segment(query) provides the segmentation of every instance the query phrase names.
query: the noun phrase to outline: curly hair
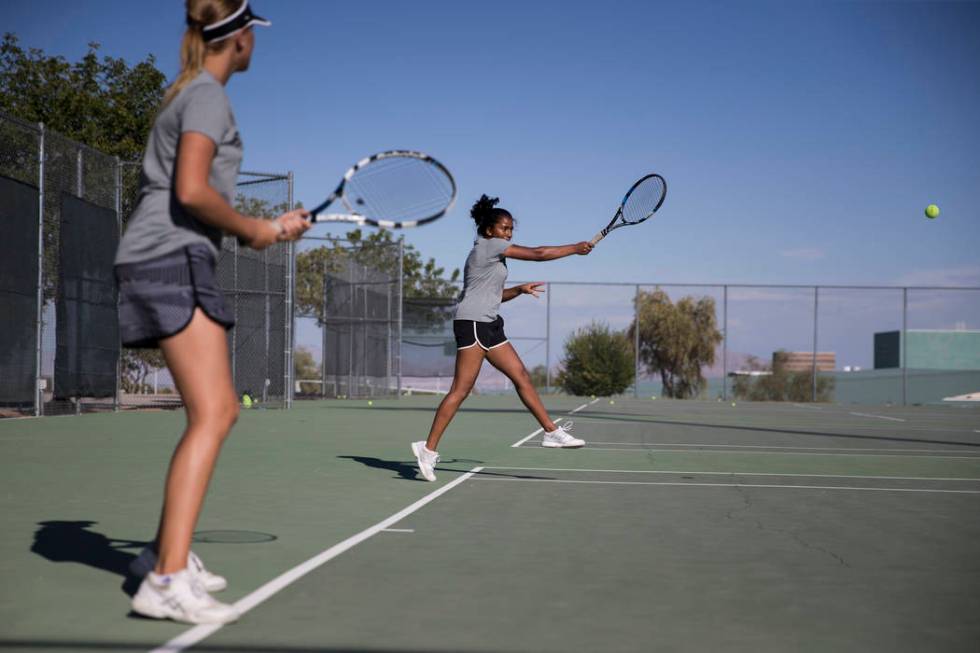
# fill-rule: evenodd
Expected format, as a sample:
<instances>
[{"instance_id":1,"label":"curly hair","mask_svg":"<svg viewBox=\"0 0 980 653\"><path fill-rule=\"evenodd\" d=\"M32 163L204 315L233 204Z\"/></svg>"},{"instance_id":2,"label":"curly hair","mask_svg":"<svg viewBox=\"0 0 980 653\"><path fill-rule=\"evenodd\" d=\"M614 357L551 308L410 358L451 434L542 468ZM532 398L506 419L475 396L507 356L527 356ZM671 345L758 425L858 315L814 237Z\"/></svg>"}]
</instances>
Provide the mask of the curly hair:
<instances>
[{"instance_id":1,"label":"curly hair","mask_svg":"<svg viewBox=\"0 0 980 653\"><path fill-rule=\"evenodd\" d=\"M484 194L472 206L470 213L476 224L478 234L485 236L490 228L492 228L500 219L505 217L513 219L511 213L505 209L495 207L499 202L499 198L491 198Z\"/></svg>"}]
</instances>

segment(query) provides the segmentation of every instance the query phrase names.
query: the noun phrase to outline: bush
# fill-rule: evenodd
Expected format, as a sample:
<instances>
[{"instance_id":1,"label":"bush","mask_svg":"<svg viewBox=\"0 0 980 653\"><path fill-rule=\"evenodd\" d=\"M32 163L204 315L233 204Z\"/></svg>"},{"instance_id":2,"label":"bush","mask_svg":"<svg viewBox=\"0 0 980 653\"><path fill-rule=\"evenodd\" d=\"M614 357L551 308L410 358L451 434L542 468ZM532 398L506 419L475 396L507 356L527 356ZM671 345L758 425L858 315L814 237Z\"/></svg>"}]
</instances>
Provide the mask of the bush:
<instances>
[{"instance_id":1,"label":"bush","mask_svg":"<svg viewBox=\"0 0 980 653\"><path fill-rule=\"evenodd\" d=\"M629 339L621 332L612 332L607 325L594 323L588 327L576 331L565 343L565 352L557 382L568 394L584 396L588 395L607 396L621 393L633 384L635 374L633 350Z\"/></svg>"}]
</instances>

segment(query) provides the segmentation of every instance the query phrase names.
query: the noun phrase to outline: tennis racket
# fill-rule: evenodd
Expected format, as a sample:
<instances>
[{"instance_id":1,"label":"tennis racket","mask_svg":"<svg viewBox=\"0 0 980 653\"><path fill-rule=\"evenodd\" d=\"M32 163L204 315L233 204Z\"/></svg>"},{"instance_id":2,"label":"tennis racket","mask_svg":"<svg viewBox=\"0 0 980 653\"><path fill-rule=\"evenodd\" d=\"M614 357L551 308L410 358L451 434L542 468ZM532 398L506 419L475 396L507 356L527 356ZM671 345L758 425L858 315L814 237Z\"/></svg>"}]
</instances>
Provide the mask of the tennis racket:
<instances>
[{"instance_id":1,"label":"tennis racket","mask_svg":"<svg viewBox=\"0 0 980 653\"><path fill-rule=\"evenodd\" d=\"M364 158L347 171L337 187L326 200L311 211L311 220L315 222L342 222L391 229L417 227L434 221L445 215L454 203L457 191L455 180L446 167L432 157L420 152L404 150L390 150ZM327 213L328 208L337 203L342 212Z\"/></svg>"},{"instance_id":2,"label":"tennis racket","mask_svg":"<svg viewBox=\"0 0 980 653\"><path fill-rule=\"evenodd\" d=\"M643 177L633 184L624 197L612 220L589 242L594 246L610 232L621 227L639 224L651 217L661 207L666 195L666 182L663 177L657 174L650 174Z\"/></svg>"}]
</instances>

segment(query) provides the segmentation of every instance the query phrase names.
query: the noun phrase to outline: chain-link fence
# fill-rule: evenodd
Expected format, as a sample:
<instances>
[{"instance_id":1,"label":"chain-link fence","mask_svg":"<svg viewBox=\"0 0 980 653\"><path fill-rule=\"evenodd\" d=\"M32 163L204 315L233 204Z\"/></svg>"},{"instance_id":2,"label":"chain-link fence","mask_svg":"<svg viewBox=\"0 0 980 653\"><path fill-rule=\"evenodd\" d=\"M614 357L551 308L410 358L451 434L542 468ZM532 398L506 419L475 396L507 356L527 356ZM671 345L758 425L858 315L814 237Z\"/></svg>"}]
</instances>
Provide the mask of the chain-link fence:
<instances>
[{"instance_id":1,"label":"chain-link fence","mask_svg":"<svg viewBox=\"0 0 980 653\"><path fill-rule=\"evenodd\" d=\"M0 415L51 415L154 405L179 405L179 398L158 350L121 350L118 337L117 300L112 263L120 234L137 201L140 165L116 159L35 124L0 113L0 216L6 235L0 242L0 299L3 303L0 334ZM292 245L280 244L258 253L239 246L234 239L225 239L219 261L219 282L234 310L238 324L229 334L236 389L269 406L282 406L290 401ZM241 211L271 217L292 207L292 180L289 174L241 173L236 201Z\"/></svg>"},{"instance_id":2,"label":"chain-link fence","mask_svg":"<svg viewBox=\"0 0 980 653\"><path fill-rule=\"evenodd\" d=\"M296 260L296 343L293 391L298 398L347 398L399 396L402 375L401 338L402 314L402 242L398 241L386 245L355 243L329 238L306 238Z\"/></svg>"},{"instance_id":3,"label":"chain-link fence","mask_svg":"<svg viewBox=\"0 0 980 653\"><path fill-rule=\"evenodd\" d=\"M541 299L519 298L500 306L507 334L538 386L547 391L562 391L560 375L565 366L568 342L594 325L605 326L629 340L633 383L624 392L633 396L862 404L921 404L963 400L980 391L980 288L921 287L635 284L552 282ZM453 303L434 297L446 319L418 330L409 318L413 301L425 305L425 298L407 298L403 347L405 388L443 393L451 383L455 351L451 329ZM501 374L486 364L477 382L476 392L500 392L512 389Z\"/></svg>"}]
</instances>

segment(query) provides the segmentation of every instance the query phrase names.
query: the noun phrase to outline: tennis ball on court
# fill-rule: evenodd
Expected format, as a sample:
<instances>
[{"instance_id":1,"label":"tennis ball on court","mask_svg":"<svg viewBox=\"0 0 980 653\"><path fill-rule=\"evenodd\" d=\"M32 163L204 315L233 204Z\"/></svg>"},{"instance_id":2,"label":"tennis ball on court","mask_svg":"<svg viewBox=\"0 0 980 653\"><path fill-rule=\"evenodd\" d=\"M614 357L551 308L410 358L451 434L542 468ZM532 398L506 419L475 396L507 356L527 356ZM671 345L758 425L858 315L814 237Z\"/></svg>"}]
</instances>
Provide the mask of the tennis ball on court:
<instances>
[{"instance_id":1,"label":"tennis ball on court","mask_svg":"<svg viewBox=\"0 0 980 653\"><path fill-rule=\"evenodd\" d=\"M367 403L368 406L373 406L373 401L371 400L370 399Z\"/></svg>"},{"instance_id":2,"label":"tennis ball on court","mask_svg":"<svg viewBox=\"0 0 980 653\"><path fill-rule=\"evenodd\" d=\"M651 400L656 400L657 397L655 396L651 396Z\"/></svg>"},{"instance_id":3,"label":"tennis ball on court","mask_svg":"<svg viewBox=\"0 0 980 653\"><path fill-rule=\"evenodd\" d=\"M930 219L934 219L938 217L940 213L940 210L938 206L934 204L931 204L926 207L925 212L926 217Z\"/></svg>"},{"instance_id":4,"label":"tennis ball on court","mask_svg":"<svg viewBox=\"0 0 980 653\"><path fill-rule=\"evenodd\" d=\"M734 403L733 401L731 404L732 407L735 407L736 405L735 401Z\"/></svg>"},{"instance_id":5,"label":"tennis ball on court","mask_svg":"<svg viewBox=\"0 0 980 653\"><path fill-rule=\"evenodd\" d=\"M609 401L610 406L611 405L615 404L615 401L611 399Z\"/></svg>"},{"instance_id":6,"label":"tennis ball on court","mask_svg":"<svg viewBox=\"0 0 980 653\"><path fill-rule=\"evenodd\" d=\"M596 395L592 394L590 398L594 400L595 398L596 400Z\"/></svg>"}]
</instances>

